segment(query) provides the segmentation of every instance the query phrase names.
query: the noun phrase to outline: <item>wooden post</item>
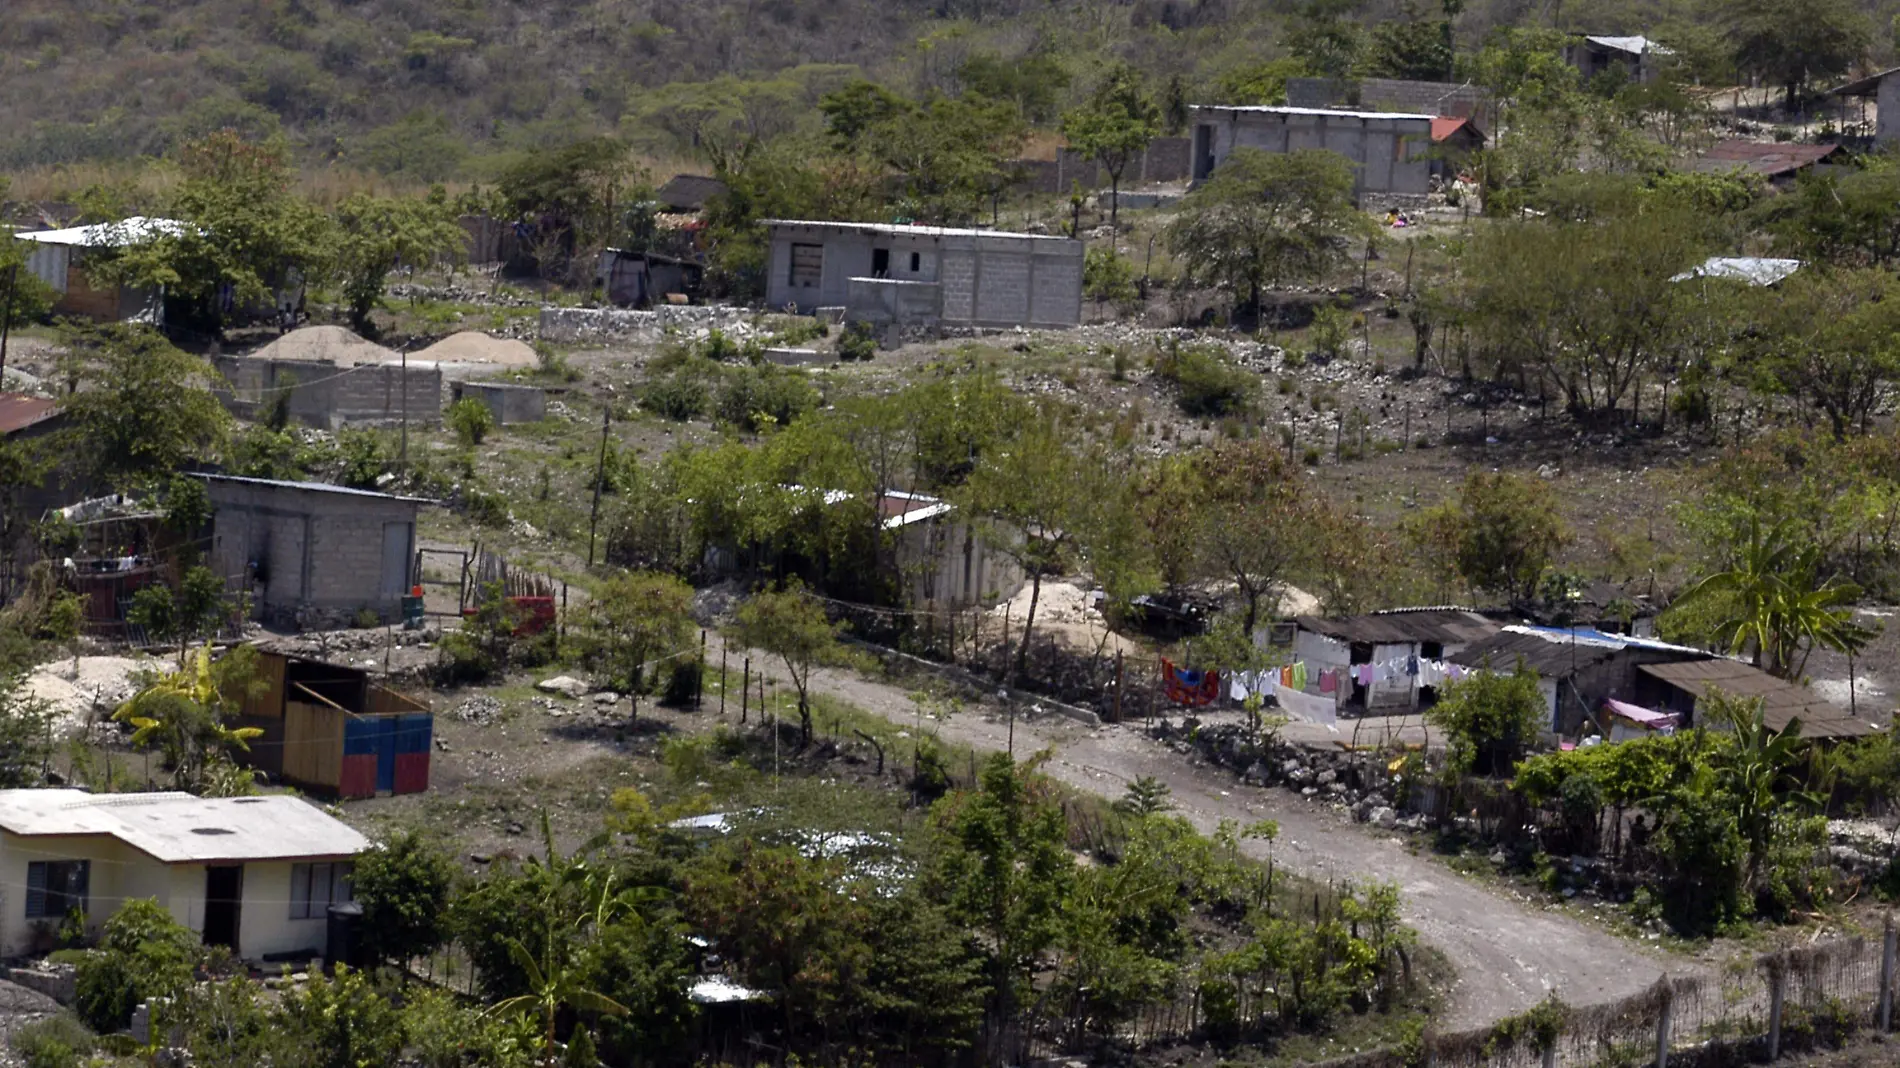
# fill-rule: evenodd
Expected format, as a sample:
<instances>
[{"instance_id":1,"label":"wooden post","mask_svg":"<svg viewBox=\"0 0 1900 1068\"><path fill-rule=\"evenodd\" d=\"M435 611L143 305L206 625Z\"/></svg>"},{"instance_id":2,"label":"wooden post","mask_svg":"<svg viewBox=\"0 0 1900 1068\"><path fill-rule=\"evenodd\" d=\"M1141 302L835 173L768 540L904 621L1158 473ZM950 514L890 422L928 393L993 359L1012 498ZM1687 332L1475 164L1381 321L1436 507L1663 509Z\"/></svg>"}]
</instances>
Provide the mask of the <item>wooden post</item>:
<instances>
[{"instance_id":1,"label":"wooden post","mask_svg":"<svg viewBox=\"0 0 1900 1068\"><path fill-rule=\"evenodd\" d=\"M1775 960L1769 971L1770 995L1770 1010L1768 1044L1768 1059L1772 1061L1778 1059L1783 1015L1785 992L1785 971L1782 960Z\"/></svg>"},{"instance_id":2,"label":"wooden post","mask_svg":"<svg viewBox=\"0 0 1900 1068\"><path fill-rule=\"evenodd\" d=\"M1656 1068L1667 1068L1671 1032L1673 999L1673 989L1666 974L1661 980L1661 995L1656 1038Z\"/></svg>"},{"instance_id":3,"label":"wooden post","mask_svg":"<svg viewBox=\"0 0 1900 1068\"><path fill-rule=\"evenodd\" d=\"M727 651L722 644L721 659L721 682L719 715L724 716L726 709L727 673Z\"/></svg>"},{"instance_id":4,"label":"wooden post","mask_svg":"<svg viewBox=\"0 0 1900 1068\"><path fill-rule=\"evenodd\" d=\"M597 470L590 512L590 529L588 563L590 570L595 563L597 525L600 501L604 486L604 463L608 442L611 408L603 409L603 418Z\"/></svg>"},{"instance_id":5,"label":"wooden post","mask_svg":"<svg viewBox=\"0 0 1900 1068\"><path fill-rule=\"evenodd\" d=\"M1882 1033L1890 1033L1893 1001L1893 984L1897 935L1891 912L1885 916L1879 992L1879 1025Z\"/></svg>"},{"instance_id":6,"label":"wooden post","mask_svg":"<svg viewBox=\"0 0 1900 1068\"><path fill-rule=\"evenodd\" d=\"M1409 403L1405 404L1404 429L1404 438L1402 444L1402 450L1409 450L1410 446L1410 429L1411 415Z\"/></svg>"},{"instance_id":7,"label":"wooden post","mask_svg":"<svg viewBox=\"0 0 1900 1068\"><path fill-rule=\"evenodd\" d=\"M703 707L703 685L706 662L707 631L702 627L700 634L698 669L695 679L694 710L699 712Z\"/></svg>"},{"instance_id":8,"label":"wooden post","mask_svg":"<svg viewBox=\"0 0 1900 1068\"><path fill-rule=\"evenodd\" d=\"M1114 700L1113 722L1118 724L1122 721L1123 703L1123 692L1125 683L1124 664L1124 652L1118 649L1116 655L1116 680Z\"/></svg>"},{"instance_id":9,"label":"wooden post","mask_svg":"<svg viewBox=\"0 0 1900 1068\"><path fill-rule=\"evenodd\" d=\"M741 720L742 726L748 722L750 687L751 676L750 671L750 659L748 655L744 661L742 688L742 713Z\"/></svg>"}]
</instances>

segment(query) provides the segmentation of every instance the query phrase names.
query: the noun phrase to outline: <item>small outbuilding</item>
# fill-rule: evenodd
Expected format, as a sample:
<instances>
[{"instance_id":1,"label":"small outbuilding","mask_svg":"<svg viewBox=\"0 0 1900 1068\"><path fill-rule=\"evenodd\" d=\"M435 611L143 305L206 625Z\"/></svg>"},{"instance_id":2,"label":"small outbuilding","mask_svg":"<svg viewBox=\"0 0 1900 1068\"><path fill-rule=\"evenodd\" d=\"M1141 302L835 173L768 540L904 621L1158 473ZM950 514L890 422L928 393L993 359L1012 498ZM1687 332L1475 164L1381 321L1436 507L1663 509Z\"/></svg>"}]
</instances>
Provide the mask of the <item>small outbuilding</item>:
<instances>
[{"instance_id":1,"label":"small outbuilding","mask_svg":"<svg viewBox=\"0 0 1900 1068\"><path fill-rule=\"evenodd\" d=\"M867 223L766 220L770 235L766 302L768 307L812 314L822 307L843 307L847 319L879 325L968 328L1071 327L1081 322L1084 243L1057 236L984 230Z\"/></svg>"},{"instance_id":2,"label":"small outbuilding","mask_svg":"<svg viewBox=\"0 0 1900 1068\"><path fill-rule=\"evenodd\" d=\"M326 955L329 905L349 900L352 861L371 847L363 835L300 798L284 795L204 799L177 792L95 795L76 789L0 789L0 952L0 956L19 957L53 950L60 927L76 912L93 935L120 906L133 899L152 899L209 945L225 946L242 960L309 960Z\"/></svg>"},{"instance_id":3,"label":"small outbuilding","mask_svg":"<svg viewBox=\"0 0 1900 1068\"><path fill-rule=\"evenodd\" d=\"M1411 711L1432 703L1437 697L1434 673L1417 671L1416 661L1448 661L1469 647L1497 635L1499 624L1474 611L1451 606L1401 609L1347 617L1300 616L1295 620L1294 660L1308 666L1309 677L1328 670L1345 670L1351 688L1338 703L1372 713Z\"/></svg>"},{"instance_id":4,"label":"small outbuilding","mask_svg":"<svg viewBox=\"0 0 1900 1068\"><path fill-rule=\"evenodd\" d=\"M1836 160L1846 152L1841 144L1804 144L1776 142L1760 142L1732 139L1718 142L1687 166L1689 170L1700 173L1723 174L1737 172L1758 176L1779 189L1787 189L1803 173Z\"/></svg>"},{"instance_id":5,"label":"small outbuilding","mask_svg":"<svg viewBox=\"0 0 1900 1068\"><path fill-rule=\"evenodd\" d=\"M420 793L428 790L434 717L428 705L376 683L370 673L359 668L266 650L260 651L257 692L246 696L239 725L264 731L249 744L248 763L290 784L334 797L353 798Z\"/></svg>"},{"instance_id":6,"label":"small outbuilding","mask_svg":"<svg viewBox=\"0 0 1900 1068\"><path fill-rule=\"evenodd\" d=\"M1193 181L1204 181L1240 147L1278 154L1307 150L1331 150L1353 163L1358 197L1423 196L1430 192L1432 134L1435 116L1423 113L1398 113L1267 106L1196 106L1191 108Z\"/></svg>"},{"instance_id":7,"label":"small outbuilding","mask_svg":"<svg viewBox=\"0 0 1900 1068\"><path fill-rule=\"evenodd\" d=\"M1592 628L1514 625L1454 655L1451 660L1462 667L1510 673L1521 667L1536 674L1549 712L1548 729L1554 734L1576 736L1597 722L1605 702L1616 700L1639 705L1643 702L1637 686L1637 669L1645 665L1714 659L1716 653L1654 640L1606 633Z\"/></svg>"},{"instance_id":8,"label":"small outbuilding","mask_svg":"<svg viewBox=\"0 0 1900 1068\"><path fill-rule=\"evenodd\" d=\"M1638 667L1635 690L1638 704L1679 718L1685 726L1709 726L1706 715L1711 697L1717 693L1746 701L1761 701L1764 726L1776 731L1786 730L1793 721L1800 720L1802 737L1826 739L1855 738L1879 732L1880 724L1856 717L1802 686L1773 676L1745 662L1724 657L1678 662L1648 664Z\"/></svg>"},{"instance_id":9,"label":"small outbuilding","mask_svg":"<svg viewBox=\"0 0 1900 1068\"><path fill-rule=\"evenodd\" d=\"M1886 145L1900 139L1900 67L1892 67L1829 90L1829 95L1847 100L1856 99L1863 103L1863 124L1865 102L1871 100L1875 103L1873 139L1877 145Z\"/></svg>"},{"instance_id":10,"label":"small outbuilding","mask_svg":"<svg viewBox=\"0 0 1900 1068\"><path fill-rule=\"evenodd\" d=\"M416 519L421 507L433 501L321 483L271 480L223 475L204 475L213 515L208 565L225 580L227 589L248 592L257 618L284 625L307 627L344 625L367 613L385 622L399 618L402 597L410 590L416 545Z\"/></svg>"},{"instance_id":11,"label":"small outbuilding","mask_svg":"<svg viewBox=\"0 0 1900 1068\"><path fill-rule=\"evenodd\" d=\"M1441 178L1457 174L1472 156L1486 148L1487 138L1474 119L1442 116L1433 119L1431 126L1431 139L1434 152L1432 163L1433 173Z\"/></svg>"},{"instance_id":12,"label":"small outbuilding","mask_svg":"<svg viewBox=\"0 0 1900 1068\"><path fill-rule=\"evenodd\" d=\"M491 411L498 425L505 426L537 422L546 418L546 390L542 387L516 383L492 382L455 382L450 388L454 399L472 398L479 401Z\"/></svg>"},{"instance_id":13,"label":"small outbuilding","mask_svg":"<svg viewBox=\"0 0 1900 1068\"><path fill-rule=\"evenodd\" d=\"M31 244L25 269L59 294L53 313L105 321L138 321L162 326L164 319L163 290L93 282L83 268L88 257L99 252L133 247L183 232L186 224L174 220L133 217L117 222L14 234L16 240Z\"/></svg>"},{"instance_id":14,"label":"small outbuilding","mask_svg":"<svg viewBox=\"0 0 1900 1068\"><path fill-rule=\"evenodd\" d=\"M1642 36L1584 35L1565 48L1565 59L1576 68L1586 82L1613 70L1619 70L1630 83L1646 83L1654 80L1660 73L1659 59L1675 54L1670 49Z\"/></svg>"}]
</instances>

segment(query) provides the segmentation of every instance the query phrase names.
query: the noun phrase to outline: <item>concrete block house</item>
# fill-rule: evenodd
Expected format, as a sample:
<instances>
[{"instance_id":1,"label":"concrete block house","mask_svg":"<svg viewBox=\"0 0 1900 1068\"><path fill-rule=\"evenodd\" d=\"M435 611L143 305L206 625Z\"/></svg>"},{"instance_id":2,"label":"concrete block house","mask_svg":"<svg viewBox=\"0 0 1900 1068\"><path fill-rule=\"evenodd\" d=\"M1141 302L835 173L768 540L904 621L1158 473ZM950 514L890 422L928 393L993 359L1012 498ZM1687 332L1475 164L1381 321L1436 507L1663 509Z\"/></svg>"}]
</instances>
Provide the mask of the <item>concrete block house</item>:
<instances>
[{"instance_id":1,"label":"concrete block house","mask_svg":"<svg viewBox=\"0 0 1900 1068\"><path fill-rule=\"evenodd\" d=\"M1084 243L1063 237L981 230L862 223L767 220L771 235L766 304L773 309L791 308L808 315L824 307L843 308L846 319L880 325L965 328L1070 327L1080 323Z\"/></svg>"},{"instance_id":2,"label":"concrete block house","mask_svg":"<svg viewBox=\"0 0 1900 1068\"><path fill-rule=\"evenodd\" d=\"M59 926L76 910L93 934L127 900L151 898L210 945L224 945L245 961L317 958L327 950L327 906L350 899L349 876L354 858L371 847L361 834L301 799L285 795L210 799L175 792L97 795L74 789L0 789L0 956L15 958L51 951Z\"/></svg>"},{"instance_id":3,"label":"concrete block house","mask_svg":"<svg viewBox=\"0 0 1900 1068\"><path fill-rule=\"evenodd\" d=\"M209 566L225 580L228 590L248 592L257 619L302 627L347 624L365 611L386 622L398 618L402 597L410 587L416 544L415 524L420 507L434 502L321 483L278 481L222 475L204 475L214 514Z\"/></svg>"},{"instance_id":4,"label":"concrete block house","mask_svg":"<svg viewBox=\"0 0 1900 1068\"><path fill-rule=\"evenodd\" d=\"M1362 202L1424 196L1430 192L1434 116L1429 114L1374 112L1288 107L1197 106L1190 109L1193 134L1193 181L1204 181L1240 147L1278 154L1307 150L1330 150L1353 163L1357 194Z\"/></svg>"}]
</instances>

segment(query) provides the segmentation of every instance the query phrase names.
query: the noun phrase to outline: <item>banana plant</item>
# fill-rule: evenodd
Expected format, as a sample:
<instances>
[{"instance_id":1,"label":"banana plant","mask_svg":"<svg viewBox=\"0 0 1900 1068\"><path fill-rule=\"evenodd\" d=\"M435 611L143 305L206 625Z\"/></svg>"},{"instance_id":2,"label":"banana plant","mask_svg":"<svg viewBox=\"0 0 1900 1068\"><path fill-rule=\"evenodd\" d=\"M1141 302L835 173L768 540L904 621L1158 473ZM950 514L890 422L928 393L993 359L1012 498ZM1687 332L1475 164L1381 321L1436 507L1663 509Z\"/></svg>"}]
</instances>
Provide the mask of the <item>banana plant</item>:
<instances>
[{"instance_id":1,"label":"banana plant","mask_svg":"<svg viewBox=\"0 0 1900 1068\"><path fill-rule=\"evenodd\" d=\"M199 783L208 761L229 749L248 751L248 742L264 734L260 729L227 727L223 717L225 701L208 642L178 669L164 674L117 708L113 718L134 728L131 742L137 748L155 747L161 751L179 786L188 789Z\"/></svg>"},{"instance_id":2,"label":"banana plant","mask_svg":"<svg viewBox=\"0 0 1900 1068\"><path fill-rule=\"evenodd\" d=\"M563 1007L604 1015L623 1016L630 1014L627 1007L607 996L585 986L571 962L564 960L557 949L557 942L551 917L540 962L519 940L506 939L511 958L524 977L529 992L496 1003L488 1011L492 1017L540 1016L543 1027L543 1064L558 1064L556 1030L559 1013Z\"/></svg>"}]
</instances>

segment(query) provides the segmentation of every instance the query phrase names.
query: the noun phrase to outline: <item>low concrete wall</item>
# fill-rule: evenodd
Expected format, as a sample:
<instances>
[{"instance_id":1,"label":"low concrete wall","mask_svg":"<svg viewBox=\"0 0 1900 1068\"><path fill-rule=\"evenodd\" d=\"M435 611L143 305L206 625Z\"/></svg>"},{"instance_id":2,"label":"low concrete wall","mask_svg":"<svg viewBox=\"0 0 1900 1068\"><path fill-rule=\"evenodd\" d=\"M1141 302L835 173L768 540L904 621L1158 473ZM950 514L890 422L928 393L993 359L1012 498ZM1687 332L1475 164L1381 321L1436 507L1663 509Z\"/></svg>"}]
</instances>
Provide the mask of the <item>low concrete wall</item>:
<instances>
[{"instance_id":1,"label":"low concrete wall","mask_svg":"<svg viewBox=\"0 0 1900 1068\"><path fill-rule=\"evenodd\" d=\"M936 283L858 277L849 279L846 319L853 322L866 322L879 325L892 324L903 326L934 326L942 320L942 287Z\"/></svg>"},{"instance_id":2,"label":"low concrete wall","mask_svg":"<svg viewBox=\"0 0 1900 1068\"><path fill-rule=\"evenodd\" d=\"M495 382L459 382L451 384L452 394L456 401L469 396L484 403L494 415L498 424L503 426L540 421L546 417L546 393L541 387Z\"/></svg>"},{"instance_id":3,"label":"low concrete wall","mask_svg":"<svg viewBox=\"0 0 1900 1068\"><path fill-rule=\"evenodd\" d=\"M669 330L696 332L717 328L728 331L747 323L755 313L747 309L722 306L682 306L662 305L649 310L578 308L544 308L540 313L539 336L543 339L562 342L577 342L623 340L658 340Z\"/></svg>"},{"instance_id":4,"label":"low concrete wall","mask_svg":"<svg viewBox=\"0 0 1900 1068\"><path fill-rule=\"evenodd\" d=\"M273 360L219 355L212 362L227 384L216 391L227 409L241 419L254 420L278 397L288 390L291 420L318 429L334 430L349 426L393 427L402 424L406 408L408 423L422 428L441 425L442 377L438 369L426 365L367 364L345 369L329 362Z\"/></svg>"}]
</instances>

